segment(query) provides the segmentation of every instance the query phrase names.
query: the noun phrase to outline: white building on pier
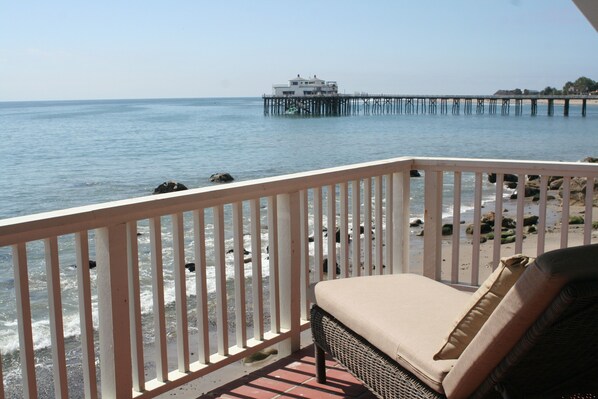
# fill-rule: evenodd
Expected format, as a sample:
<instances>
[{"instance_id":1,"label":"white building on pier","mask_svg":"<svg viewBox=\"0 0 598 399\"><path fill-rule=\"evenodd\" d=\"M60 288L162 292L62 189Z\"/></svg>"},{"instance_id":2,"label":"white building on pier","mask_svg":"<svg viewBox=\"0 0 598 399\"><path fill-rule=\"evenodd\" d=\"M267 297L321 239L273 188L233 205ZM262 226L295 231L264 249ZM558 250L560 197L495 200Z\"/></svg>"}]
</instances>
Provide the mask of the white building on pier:
<instances>
[{"instance_id":1,"label":"white building on pier","mask_svg":"<svg viewBox=\"0 0 598 399\"><path fill-rule=\"evenodd\" d=\"M309 78L303 78L298 73L297 77L290 79L288 85L273 85L273 96L293 96L297 97L317 95L327 96L338 95L338 87L336 81L325 81L314 76Z\"/></svg>"}]
</instances>

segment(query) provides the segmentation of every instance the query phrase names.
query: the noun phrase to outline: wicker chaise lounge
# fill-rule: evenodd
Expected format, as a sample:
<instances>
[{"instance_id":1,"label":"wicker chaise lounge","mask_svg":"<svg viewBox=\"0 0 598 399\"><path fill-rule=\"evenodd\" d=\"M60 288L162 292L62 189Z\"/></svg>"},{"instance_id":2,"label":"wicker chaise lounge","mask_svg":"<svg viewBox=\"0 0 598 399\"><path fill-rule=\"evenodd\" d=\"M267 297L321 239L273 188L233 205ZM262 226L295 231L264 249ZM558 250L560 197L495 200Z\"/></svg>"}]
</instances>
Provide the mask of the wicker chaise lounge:
<instances>
[{"instance_id":1,"label":"wicker chaise lounge","mask_svg":"<svg viewBox=\"0 0 598 399\"><path fill-rule=\"evenodd\" d=\"M320 383L325 383L324 352L328 353L342 364L380 398L554 398L598 398L598 245L588 245L547 252L528 265L493 310L489 311L479 329L468 337L457 334L456 345L465 342L459 354L438 360L448 334L472 299L472 295L425 277L411 274L359 277L317 283L314 288L315 303L312 308L311 323L316 352L316 374Z\"/></svg>"}]
</instances>

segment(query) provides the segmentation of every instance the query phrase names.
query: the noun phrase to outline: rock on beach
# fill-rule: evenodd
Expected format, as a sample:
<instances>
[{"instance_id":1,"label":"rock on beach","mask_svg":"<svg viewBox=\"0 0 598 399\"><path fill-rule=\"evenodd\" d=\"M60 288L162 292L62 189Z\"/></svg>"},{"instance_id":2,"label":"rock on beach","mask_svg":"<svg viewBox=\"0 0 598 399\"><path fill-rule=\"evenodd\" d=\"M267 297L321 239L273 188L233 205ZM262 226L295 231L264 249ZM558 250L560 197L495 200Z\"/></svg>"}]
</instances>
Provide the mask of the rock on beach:
<instances>
[{"instance_id":1,"label":"rock on beach","mask_svg":"<svg viewBox=\"0 0 598 399\"><path fill-rule=\"evenodd\" d=\"M216 173L211 175L209 179L210 182L219 183L226 183L234 181L234 178L229 173L223 172L225 173Z\"/></svg>"},{"instance_id":2,"label":"rock on beach","mask_svg":"<svg viewBox=\"0 0 598 399\"><path fill-rule=\"evenodd\" d=\"M174 181L168 181L161 184L157 187L154 190L153 194L160 194L186 190L188 189L184 184Z\"/></svg>"}]
</instances>

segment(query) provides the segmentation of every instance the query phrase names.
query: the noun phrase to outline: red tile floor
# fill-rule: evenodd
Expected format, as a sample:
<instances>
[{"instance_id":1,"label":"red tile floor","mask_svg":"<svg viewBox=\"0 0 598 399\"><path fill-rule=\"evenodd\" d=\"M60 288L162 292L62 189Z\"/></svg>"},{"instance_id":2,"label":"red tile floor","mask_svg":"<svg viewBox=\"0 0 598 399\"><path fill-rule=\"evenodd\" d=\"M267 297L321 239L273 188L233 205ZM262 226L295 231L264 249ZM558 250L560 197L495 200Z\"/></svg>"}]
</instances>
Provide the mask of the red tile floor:
<instances>
[{"instance_id":1,"label":"red tile floor","mask_svg":"<svg viewBox=\"0 0 598 399\"><path fill-rule=\"evenodd\" d=\"M200 397L202 398L259 399L284 398L349 398L372 399L376 397L365 388L365 387L333 359L328 358L326 363L327 371L327 384L318 384L314 376L315 366L313 347L309 346L300 351L230 383Z\"/></svg>"}]
</instances>

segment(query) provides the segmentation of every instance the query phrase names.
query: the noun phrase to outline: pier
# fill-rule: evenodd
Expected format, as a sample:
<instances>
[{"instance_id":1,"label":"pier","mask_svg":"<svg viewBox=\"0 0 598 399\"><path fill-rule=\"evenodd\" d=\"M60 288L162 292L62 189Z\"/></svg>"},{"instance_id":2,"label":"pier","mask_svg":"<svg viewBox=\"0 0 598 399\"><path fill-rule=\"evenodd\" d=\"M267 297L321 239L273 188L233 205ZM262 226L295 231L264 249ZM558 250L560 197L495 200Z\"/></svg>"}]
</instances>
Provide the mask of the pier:
<instances>
[{"instance_id":1,"label":"pier","mask_svg":"<svg viewBox=\"0 0 598 399\"><path fill-rule=\"evenodd\" d=\"M360 95L308 96L283 96L263 95L264 115L278 115L293 114L307 116L343 116L365 114L447 114L451 113L455 115L494 114L509 115L513 113L517 116L523 115L524 109L523 104L529 104L529 111L531 116L538 115L538 102L546 103L546 110L548 117L555 114L555 103L562 104L563 116L569 116L570 104L571 100L581 100L581 115L585 117L587 112L587 100L598 99L596 96L578 95L569 96L557 95L490 95L486 96L464 95L381 95L358 94Z\"/></svg>"}]
</instances>

